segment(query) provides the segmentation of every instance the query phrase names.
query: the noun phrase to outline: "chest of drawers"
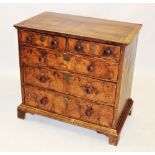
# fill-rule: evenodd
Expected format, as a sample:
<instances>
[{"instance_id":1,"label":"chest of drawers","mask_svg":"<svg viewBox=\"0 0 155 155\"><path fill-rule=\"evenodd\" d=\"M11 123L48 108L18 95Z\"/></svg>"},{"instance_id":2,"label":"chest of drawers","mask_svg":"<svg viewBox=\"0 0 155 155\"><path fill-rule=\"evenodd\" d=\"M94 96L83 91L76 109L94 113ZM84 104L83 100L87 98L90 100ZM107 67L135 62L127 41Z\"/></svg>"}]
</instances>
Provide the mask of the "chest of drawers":
<instances>
[{"instance_id":1,"label":"chest of drawers","mask_svg":"<svg viewBox=\"0 0 155 155\"><path fill-rule=\"evenodd\" d=\"M122 127L127 117L131 112L133 104L133 100L130 97L136 50L138 35L141 25L93 18L69 15L45 12L15 25L18 31L19 53L21 80L22 102L17 109L19 118L24 119L26 113L37 114L94 130L109 137L109 143L112 144L117 145Z\"/></svg>"}]
</instances>

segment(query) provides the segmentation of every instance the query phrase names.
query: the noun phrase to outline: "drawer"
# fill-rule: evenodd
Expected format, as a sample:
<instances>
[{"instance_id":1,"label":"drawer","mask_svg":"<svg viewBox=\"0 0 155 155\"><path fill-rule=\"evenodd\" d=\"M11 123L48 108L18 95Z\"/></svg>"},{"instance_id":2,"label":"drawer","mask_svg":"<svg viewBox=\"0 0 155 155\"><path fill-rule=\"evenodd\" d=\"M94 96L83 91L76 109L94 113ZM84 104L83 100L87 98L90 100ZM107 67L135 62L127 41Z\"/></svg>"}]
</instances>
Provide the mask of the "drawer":
<instances>
[{"instance_id":1,"label":"drawer","mask_svg":"<svg viewBox=\"0 0 155 155\"><path fill-rule=\"evenodd\" d=\"M109 45L105 44L90 42L81 40L73 39L69 39L69 51L72 52L79 54L83 54L95 56L99 56L101 58L105 58L110 60L119 61L120 55L120 47L118 46Z\"/></svg>"},{"instance_id":2,"label":"drawer","mask_svg":"<svg viewBox=\"0 0 155 155\"><path fill-rule=\"evenodd\" d=\"M98 58L91 58L86 56L78 55L72 53L68 53L54 52L49 50L45 50L36 48L23 47L21 53L22 58L22 62L26 64L30 64L43 66L47 66L52 67L57 69L66 70L73 72L74 72L87 75L89 76L98 78L106 80L115 81L113 82L117 81L118 69L118 63L106 61Z\"/></svg>"},{"instance_id":3,"label":"drawer","mask_svg":"<svg viewBox=\"0 0 155 155\"><path fill-rule=\"evenodd\" d=\"M24 81L26 84L30 84L39 87L41 87L54 90L59 92L66 93L79 97L80 97L91 100L95 102L102 103L100 104L114 105L116 88L116 84L99 80L97 80L90 78L83 77L76 74L72 74L68 72L64 72L53 69L44 68L26 67L24 69Z\"/></svg>"},{"instance_id":4,"label":"drawer","mask_svg":"<svg viewBox=\"0 0 155 155\"><path fill-rule=\"evenodd\" d=\"M25 31L21 31L21 42L24 44L35 46L49 48L55 50L61 51L65 50L66 42L66 38L62 37L49 35L43 34L32 32Z\"/></svg>"},{"instance_id":5,"label":"drawer","mask_svg":"<svg viewBox=\"0 0 155 155\"><path fill-rule=\"evenodd\" d=\"M93 104L92 102L79 98L68 95L66 95L59 93L36 88L34 87L25 86L24 88L25 94L25 104L31 106L48 111L52 112L69 117L76 119L82 120L88 122L103 126L111 126L113 118L113 108L108 106L102 105Z\"/></svg>"}]
</instances>

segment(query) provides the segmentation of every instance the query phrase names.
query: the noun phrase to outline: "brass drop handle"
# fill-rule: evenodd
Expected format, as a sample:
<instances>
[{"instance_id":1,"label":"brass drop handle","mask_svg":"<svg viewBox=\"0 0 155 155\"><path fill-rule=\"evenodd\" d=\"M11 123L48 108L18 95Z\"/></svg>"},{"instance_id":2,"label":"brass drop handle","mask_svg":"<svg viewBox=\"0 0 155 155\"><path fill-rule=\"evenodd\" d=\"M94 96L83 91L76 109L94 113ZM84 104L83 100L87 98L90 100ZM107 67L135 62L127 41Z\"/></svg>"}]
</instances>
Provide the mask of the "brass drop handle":
<instances>
[{"instance_id":1,"label":"brass drop handle","mask_svg":"<svg viewBox=\"0 0 155 155\"><path fill-rule=\"evenodd\" d=\"M51 43L51 45L55 47L56 46L60 43L56 40L53 40Z\"/></svg>"},{"instance_id":2,"label":"brass drop handle","mask_svg":"<svg viewBox=\"0 0 155 155\"><path fill-rule=\"evenodd\" d=\"M75 49L77 52L83 52L83 46L79 44L76 44Z\"/></svg>"},{"instance_id":3,"label":"brass drop handle","mask_svg":"<svg viewBox=\"0 0 155 155\"><path fill-rule=\"evenodd\" d=\"M40 100L40 104L44 105L48 103L48 99L49 98L45 97Z\"/></svg>"},{"instance_id":4,"label":"brass drop handle","mask_svg":"<svg viewBox=\"0 0 155 155\"><path fill-rule=\"evenodd\" d=\"M85 90L87 94L92 94L94 92L94 88L91 86L87 86L86 85Z\"/></svg>"},{"instance_id":5,"label":"brass drop handle","mask_svg":"<svg viewBox=\"0 0 155 155\"><path fill-rule=\"evenodd\" d=\"M32 44L34 39L33 36L27 36L26 38L26 42L29 43L31 43Z\"/></svg>"},{"instance_id":6,"label":"brass drop handle","mask_svg":"<svg viewBox=\"0 0 155 155\"><path fill-rule=\"evenodd\" d=\"M89 72L93 72L95 69L93 64L89 64L91 65L88 65L87 69Z\"/></svg>"},{"instance_id":7,"label":"brass drop handle","mask_svg":"<svg viewBox=\"0 0 155 155\"><path fill-rule=\"evenodd\" d=\"M103 51L103 55L106 56L110 56L112 54L112 50L109 48L107 48Z\"/></svg>"},{"instance_id":8,"label":"brass drop handle","mask_svg":"<svg viewBox=\"0 0 155 155\"><path fill-rule=\"evenodd\" d=\"M85 115L89 117L93 114L93 110L92 107L88 107L90 108L87 108L86 112L85 110Z\"/></svg>"},{"instance_id":9,"label":"brass drop handle","mask_svg":"<svg viewBox=\"0 0 155 155\"><path fill-rule=\"evenodd\" d=\"M48 77L44 76L39 76L38 79L40 82L45 83L48 79Z\"/></svg>"}]
</instances>

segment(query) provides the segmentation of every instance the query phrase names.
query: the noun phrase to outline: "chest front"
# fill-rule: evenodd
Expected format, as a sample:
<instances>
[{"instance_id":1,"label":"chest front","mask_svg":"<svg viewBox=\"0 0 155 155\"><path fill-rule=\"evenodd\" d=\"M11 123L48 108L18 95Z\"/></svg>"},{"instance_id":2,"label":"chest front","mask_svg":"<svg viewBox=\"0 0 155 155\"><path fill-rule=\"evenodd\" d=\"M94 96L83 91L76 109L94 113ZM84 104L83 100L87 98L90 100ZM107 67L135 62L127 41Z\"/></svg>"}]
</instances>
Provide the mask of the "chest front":
<instances>
[{"instance_id":1,"label":"chest front","mask_svg":"<svg viewBox=\"0 0 155 155\"><path fill-rule=\"evenodd\" d=\"M121 129L126 119L127 115L131 113L133 102L130 96L136 49L138 34L141 25L137 24L122 23L102 20L98 19L67 15L47 12L15 25L18 31L20 68L21 78L22 102L18 107L18 118L24 118L26 113L38 114L69 123L91 129L108 136L110 144L117 145ZM73 27L74 23L80 26L76 28ZM83 27L79 24L83 22ZM57 25L58 23L62 23L62 25Z\"/></svg>"}]
</instances>

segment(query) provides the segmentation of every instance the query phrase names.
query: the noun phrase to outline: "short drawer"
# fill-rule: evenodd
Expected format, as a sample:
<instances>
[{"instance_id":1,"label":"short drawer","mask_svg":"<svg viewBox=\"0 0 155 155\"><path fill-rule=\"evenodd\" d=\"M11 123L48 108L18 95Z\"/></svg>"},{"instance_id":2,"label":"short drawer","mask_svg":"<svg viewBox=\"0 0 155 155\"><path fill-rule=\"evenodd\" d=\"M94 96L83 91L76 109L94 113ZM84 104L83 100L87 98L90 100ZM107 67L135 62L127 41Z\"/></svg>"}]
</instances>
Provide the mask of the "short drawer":
<instances>
[{"instance_id":1,"label":"short drawer","mask_svg":"<svg viewBox=\"0 0 155 155\"><path fill-rule=\"evenodd\" d=\"M105 44L92 42L80 40L74 39L69 39L69 51L72 52L79 54L83 54L95 56L99 56L101 58L105 58L110 60L119 61L120 55L120 46L109 45Z\"/></svg>"},{"instance_id":2,"label":"short drawer","mask_svg":"<svg viewBox=\"0 0 155 155\"><path fill-rule=\"evenodd\" d=\"M24 81L26 84L30 84L39 87L41 87L53 90L64 93L67 93L75 96L80 97L91 100L98 103L103 104L110 105L114 105L116 88L116 84L109 82L107 82L86 77L81 76L67 72L64 72L53 69L44 68L28 67L24 67Z\"/></svg>"},{"instance_id":3,"label":"short drawer","mask_svg":"<svg viewBox=\"0 0 155 155\"><path fill-rule=\"evenodd\" d=\"M66 95L59 93L36 88L34 87L25 86L24 88L25 96L25 104L31 106L48 111L52 112L69 117L76 119L82 120L88 122L103 126L111 126L113 118L113 108L108 106L102 105L93 104L92 102L79 98L68 95Z\"/></svg>"},{"instance_id":4,"label":"short drawer","mask_svg":"<svg viewBox=\"0 0 155 155\"><path fill-rule=\"evenodd\" d=\"M107 61L97 58L91 58L86 56L80 55L76 55L72 53L60 52L56 52L48 50L39 49L37 48L23 47L21 52L22 62L26 64L30 64L43 66L47 66L62 70L67 70L69 71L78 73L102 79L102 80L117 81L118 69L118 63Z\"/></svg>"},{"instance_id":5,"label":"short drawer","mask_svg":"<svg viewBox=\"0 0 155 155\"><path fill-rule=\"evenodd\" d=\"M21 31L21 41L23 44L35 46L49 48L55 50L61 51L65 50L66 46L66 38L62 37L49 35L38 33L26 31Z\"/></svg>"}]
</instances>

